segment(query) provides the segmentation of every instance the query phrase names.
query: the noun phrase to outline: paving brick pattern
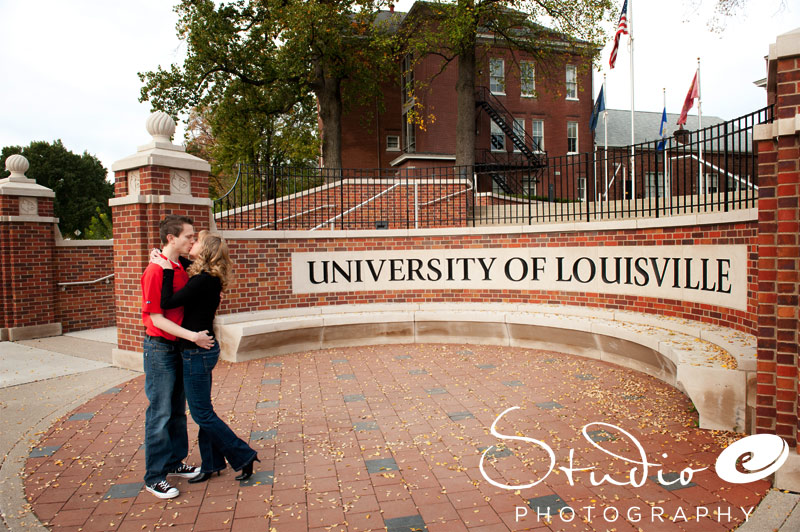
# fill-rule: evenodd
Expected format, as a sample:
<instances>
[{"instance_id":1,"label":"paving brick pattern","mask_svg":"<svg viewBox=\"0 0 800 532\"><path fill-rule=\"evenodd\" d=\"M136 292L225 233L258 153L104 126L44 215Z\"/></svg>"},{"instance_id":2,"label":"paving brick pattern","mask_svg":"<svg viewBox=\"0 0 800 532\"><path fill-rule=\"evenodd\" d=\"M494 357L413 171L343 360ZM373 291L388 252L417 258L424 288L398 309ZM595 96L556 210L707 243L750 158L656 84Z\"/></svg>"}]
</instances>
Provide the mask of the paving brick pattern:
<instances>
[{"instance_id":1,"label":"paving brick pattern","mask_svg":"<svg viewBox=\"0 0 800 532\"><path fill-rule=\"evenodd\" d=\"M172 477L182 495L165 502L136 487L144 473L143 431L146 402L142 376L125 383L117 394L100 394L54 424L31 448L54 450L51 455L28 457L25 472L25 494L38 518L54 530L134 531L161 529L176 531L321 531L424 530L431 532L513 530L717 531L734 529L745 519L739 507L756 506L770 486L764 481L739 486L725 483L712 471L717 456L735 435L699 430L686 396L657 380L607 363L549 352L505 347L450 345L400 345L335 349L277 357L275 362L220 363L214 373L214 407L239 435L248 435L261 460L253 481L239 484L229 468L203 485ZM633 441L609 427L592 425L587 430L602 431L601 451L580 434L584 425L596 422L612 423L633 435L644 448L649 462L664 465L647 471L673 481L682 468L710 468L692 475L692 486L669 490L648 478L641 487L591 484L588 471L574 471L572 486L563 470L547 473L550 460L542 445L493 437L488 430L499 414L516 405L496 425L498 433L537 439L551 447L558 467L569 467L569 450L574 449L574 468L594 467L599 479L604 473L623 483L633 466L608 454L639 459ZM517 485L541 480L533 487L511 491L491 485L480 473L481 449L494 446L483 463L487 475L498 484ZM199 464L195 425L190 421L190 463ZM552 521L537 517L537 501L551 501ZM356 379L342 382L336 378L344 365ZM92 419L68 421L73 413L94 412ZM695 518L699 506L707 507L710 517ZM279 401L277 408L256 408L265 401ZM560 500L575 511L556 512ZM493 364L494 369L477 370L475 364ZM575 374L591 374L595 380L576 379ZM446 394L429 394L434 387L448 390ZM659 507L663 522L650 516ZM509 379L521 382L521 386L504 386ZM563 408L541 408L536 406L558 404ZM423 366L427 374L410 374ZM356 395L364 400L346 401Z\"/></svg>"}]
</instances>

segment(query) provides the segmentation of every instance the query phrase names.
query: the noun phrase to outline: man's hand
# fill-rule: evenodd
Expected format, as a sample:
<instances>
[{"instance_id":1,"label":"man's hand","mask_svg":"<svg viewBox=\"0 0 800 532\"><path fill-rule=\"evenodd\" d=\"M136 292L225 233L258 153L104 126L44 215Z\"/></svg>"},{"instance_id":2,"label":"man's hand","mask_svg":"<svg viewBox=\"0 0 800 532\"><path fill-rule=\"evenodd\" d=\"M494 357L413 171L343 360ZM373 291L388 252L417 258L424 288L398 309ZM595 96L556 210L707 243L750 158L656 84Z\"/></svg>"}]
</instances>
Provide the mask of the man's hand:
<instances>
[{"instance_id":1,"label":"man's hand","mask_svg":"<svg viewBox=\"0 0 800 532\"><path fill-rule=\"evenodd\" d=\"M195 344L204 349L210 349L214 346L214 341L213 337L209 336L207 330L206 330L195 333L195 337L193 340Z\"/></svg>"}]
</instances>

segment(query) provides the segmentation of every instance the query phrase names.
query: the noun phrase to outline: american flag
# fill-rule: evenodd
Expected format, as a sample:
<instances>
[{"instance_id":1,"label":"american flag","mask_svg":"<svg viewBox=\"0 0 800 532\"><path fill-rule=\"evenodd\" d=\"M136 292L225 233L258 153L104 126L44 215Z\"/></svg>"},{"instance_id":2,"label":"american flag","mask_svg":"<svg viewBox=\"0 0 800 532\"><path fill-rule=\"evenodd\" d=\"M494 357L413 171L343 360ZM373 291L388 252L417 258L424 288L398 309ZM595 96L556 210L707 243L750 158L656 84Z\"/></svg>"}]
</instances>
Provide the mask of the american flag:
<instances>
[{"instance_id":1,"label":"american flag","mask_svg":"<svg viewBox=\"0 0 800 532\"><path fill-rule=\"evenodd\" d=\"M614 44L609 61L610 68L613 69L616 61L620 38L622 34L628 35L627 14L627 0L625 0L620 16L614 40Z\"/></svg>"}]
</instances>

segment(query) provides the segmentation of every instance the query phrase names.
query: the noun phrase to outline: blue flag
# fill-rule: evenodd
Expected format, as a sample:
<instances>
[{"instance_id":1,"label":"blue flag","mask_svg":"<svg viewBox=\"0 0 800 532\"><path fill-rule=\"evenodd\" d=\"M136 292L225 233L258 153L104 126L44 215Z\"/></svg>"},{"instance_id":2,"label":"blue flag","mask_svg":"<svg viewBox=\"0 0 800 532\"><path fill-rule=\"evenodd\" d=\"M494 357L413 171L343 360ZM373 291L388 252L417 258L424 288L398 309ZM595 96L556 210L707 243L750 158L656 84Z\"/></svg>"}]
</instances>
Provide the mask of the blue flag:
<instances>
[{"instance_id":1,"label":"blue flag","mask_svg":"<svg viewBox=\"0 0 800 532\"><path fill-rule=\"evenodd\" d=\"M596 129L600 113L605 111L605 105L603 92L604 90L604 84L600 90L596 101L593 110L590 125L591 132Z\"/></svg>"},{"instance_id":2,"label":"blue flag","mask_svg":"<svg viewBox=\"0 0 800 532\"><path fill-rule=\"evenodd\" d=\"M665 128L667 123L667 119L666 108L663 108L662 116L659 133L660 140L657 146L657 151L663 151L665 147L666 142L665 133Z\"/></svg>"}]
</instances>

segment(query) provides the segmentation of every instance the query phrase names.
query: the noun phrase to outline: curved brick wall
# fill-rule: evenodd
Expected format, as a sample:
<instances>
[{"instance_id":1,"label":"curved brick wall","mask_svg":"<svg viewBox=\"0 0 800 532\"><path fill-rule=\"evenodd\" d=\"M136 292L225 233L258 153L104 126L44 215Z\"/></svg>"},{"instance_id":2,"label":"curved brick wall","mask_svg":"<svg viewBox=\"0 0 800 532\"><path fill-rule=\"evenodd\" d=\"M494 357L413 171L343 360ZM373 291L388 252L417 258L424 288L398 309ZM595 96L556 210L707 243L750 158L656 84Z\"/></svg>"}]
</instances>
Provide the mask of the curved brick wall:
<instances>
[{"instance_id":1,"label":"curved brick wall","mask_svg":"<svg viewBox=\"0 0 800 532\"><path fill-rule=\"evenodd\" d=\"M432 302L552 303L644 312L689 319L729 327L751 334L756 334L757 291L757 223L754 211L732 214L722 214L676 217L671 221L640 220L640 225L662 225L634 229L612 228L621 222L599 222L542 226L540 233L531 228L507 227L405 231L366 231L327 235L323 232L249 232L225 231L235 265L234 280L223 301L222 314L310 306L377 303ZM711 305L659 298L574 292L530 290L469 290L457 289L405 290L303 294L292 294L291 254L303 252L362 252L396 250L412 250L600 246L623 246L746 245L748 250L747 311ZM726 218L732 221L717 223Z\"/></svg>"}]
</instances>

